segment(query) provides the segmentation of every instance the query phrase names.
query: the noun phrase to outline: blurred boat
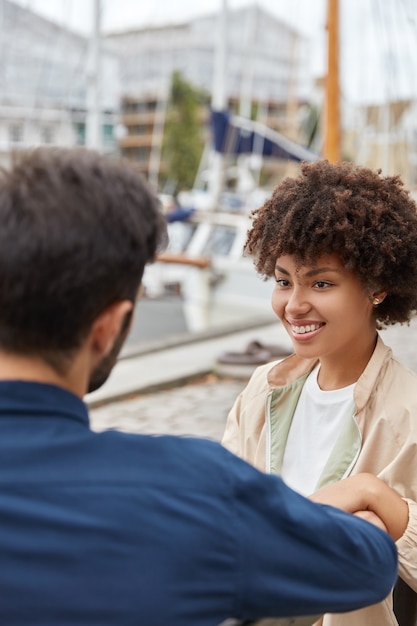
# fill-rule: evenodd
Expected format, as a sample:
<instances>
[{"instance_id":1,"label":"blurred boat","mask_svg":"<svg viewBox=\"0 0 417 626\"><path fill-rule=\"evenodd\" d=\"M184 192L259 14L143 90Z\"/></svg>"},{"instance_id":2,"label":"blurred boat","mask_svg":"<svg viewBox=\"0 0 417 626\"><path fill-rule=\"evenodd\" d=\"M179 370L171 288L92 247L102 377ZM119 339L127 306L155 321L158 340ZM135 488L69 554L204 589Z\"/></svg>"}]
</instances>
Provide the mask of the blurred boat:
<instances>
[{"instance_id":1,"label":"blurred boat","mask_svg":"<svg viewBox=\"0 0 417 626\"><path fill-rule=\"evenodd\" d=\"M250 119L250 92L241 101L240 116L227 111L226 90L226 25L227 1L223 0L223 9L220 13L217 71L213 83L210 139L203 154L193 189L179 193L175 203L165 196L160 196L167 213L170 242L167 252L160 255L155 263L147 268L144 278L146 298L155 301L169 295L181 299L185 323L189 333L203 331L227 323L241 323L256 316L272 317L270 301L272 289L271 281L263 281L254 269L252 260L242 255L252 211L262 205L273 189L261 189L259 183L261 167L264 159L278 159L295 162L316 160L320 157L308 148L293 141L256 120Z\"/></svg>"},{"instance_id":2,"label":"blurred boat","mask_svg":"<svg viewBox=\"0 0 417 626\"><path fill-rule=\"evenodd\" d=\"M253 266L252 260L243 256L243 249L250 220L248 215L221 211L215 212L196 211L185 221L178 221L168 224L170 243L168 250L158 256L157 261L146 268L144 282L146 298L157 300L171 296L180 298L186 326L189 332L203 331L216 326L234 321L239 322L257 315L267 315L270 309L271 282L262 280L257 274Z\"/></svg>"}]
</instances>

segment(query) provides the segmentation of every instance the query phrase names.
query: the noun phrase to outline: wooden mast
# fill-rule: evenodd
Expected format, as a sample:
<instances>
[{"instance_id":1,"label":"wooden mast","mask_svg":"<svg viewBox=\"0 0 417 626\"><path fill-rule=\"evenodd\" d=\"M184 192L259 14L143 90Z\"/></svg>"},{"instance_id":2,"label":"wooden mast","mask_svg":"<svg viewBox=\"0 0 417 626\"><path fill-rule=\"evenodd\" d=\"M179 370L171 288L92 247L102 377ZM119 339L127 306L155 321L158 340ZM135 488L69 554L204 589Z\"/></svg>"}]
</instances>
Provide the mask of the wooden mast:
<instances>
[{"instance_id":1,"label":"wooden mast","mask_svg":"<svg viewBox=\"0 0 417 626\"><path fill-rule=\"evenodd\" d=\"M339 75L339 0L328 0L327 7L328 52L327 61L327 72L325 106L324 133L324 157L332 163L340 161L341 157L340 100Z\"/></svg>"}]
</instances>

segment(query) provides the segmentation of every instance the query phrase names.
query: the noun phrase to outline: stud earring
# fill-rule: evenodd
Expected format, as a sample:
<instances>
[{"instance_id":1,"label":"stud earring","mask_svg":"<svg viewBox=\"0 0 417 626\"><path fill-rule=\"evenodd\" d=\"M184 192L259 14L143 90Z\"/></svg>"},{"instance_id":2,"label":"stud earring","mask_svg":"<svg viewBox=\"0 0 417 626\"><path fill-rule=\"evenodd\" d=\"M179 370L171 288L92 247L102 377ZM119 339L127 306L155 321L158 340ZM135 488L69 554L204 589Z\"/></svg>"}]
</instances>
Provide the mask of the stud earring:
<instances>
[{"instance_id":1,"label":"stud earring","mask_svg":"<svg viewBox=\"0 0 417 626\"><path fill-rule=\"evenodd\" d=\"M373 297L372 303L374 306L378 306L380 303L380 299L375 297L374 299Z\"/></svg>"}]
</instances>

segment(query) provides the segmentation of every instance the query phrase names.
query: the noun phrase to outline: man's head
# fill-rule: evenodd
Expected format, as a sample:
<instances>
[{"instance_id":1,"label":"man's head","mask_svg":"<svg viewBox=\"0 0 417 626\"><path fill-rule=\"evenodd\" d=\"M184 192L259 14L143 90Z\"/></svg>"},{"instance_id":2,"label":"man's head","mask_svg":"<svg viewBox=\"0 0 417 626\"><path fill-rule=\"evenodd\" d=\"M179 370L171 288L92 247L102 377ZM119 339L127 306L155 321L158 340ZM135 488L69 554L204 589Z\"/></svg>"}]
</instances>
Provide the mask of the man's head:
<instances>
[{"instance_id":1,"label":"man's head","mask_svg":"<svg viewBox=\"0 0 417 626\"><path fill-rule=\"evenodd\" d=\"M165 219L159 209L159 202L138 174L127 164L81 149L61 149L41 148L18 156L10 170L0 171L0 349L12 353L40 357L60 373L64 372L74 353L82 344L99 314L115 303L123 301L135 302L146 262L153 260L158 249L166 243Z\"/></svg>"}]
</instances>

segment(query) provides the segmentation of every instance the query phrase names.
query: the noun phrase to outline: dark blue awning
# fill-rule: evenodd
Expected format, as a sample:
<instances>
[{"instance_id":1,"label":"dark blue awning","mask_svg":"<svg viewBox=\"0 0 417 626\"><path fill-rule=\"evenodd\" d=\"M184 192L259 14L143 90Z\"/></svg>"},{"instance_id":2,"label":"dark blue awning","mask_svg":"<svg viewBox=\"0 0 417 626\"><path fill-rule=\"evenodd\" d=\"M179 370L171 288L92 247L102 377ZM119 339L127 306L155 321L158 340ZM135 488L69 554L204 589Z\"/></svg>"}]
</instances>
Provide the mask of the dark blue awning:
<instances>
[{"instance_id":1,"label":"dark blue awning","mask_svg":"<svg viewBox=\"0 0 417 626\"><path fill-rule=\"evenodd\" d=\"M226 111L212 111L211 120L215 151L225 154L237 155L242 154L258 154L263 156L298 161L317 161L320 156L303 146L287 139L282 135L263 124L234 115Z\"/></svg>"}]
</instances>

